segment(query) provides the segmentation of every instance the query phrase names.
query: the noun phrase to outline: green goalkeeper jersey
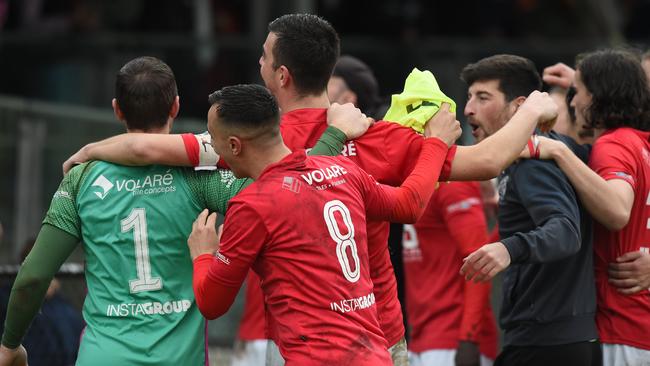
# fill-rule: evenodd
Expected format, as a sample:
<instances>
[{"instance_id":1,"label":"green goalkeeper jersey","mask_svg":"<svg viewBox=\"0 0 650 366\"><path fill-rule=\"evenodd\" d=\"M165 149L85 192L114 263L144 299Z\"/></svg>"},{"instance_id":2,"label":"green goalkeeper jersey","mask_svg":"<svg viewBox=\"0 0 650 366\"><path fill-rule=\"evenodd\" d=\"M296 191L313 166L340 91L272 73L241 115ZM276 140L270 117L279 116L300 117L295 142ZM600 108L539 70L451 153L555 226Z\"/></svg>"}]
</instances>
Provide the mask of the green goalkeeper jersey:
<instances>
[{"instance_id":1,"label":"green goalkeeper jersey","mask_svg":"<svg viewBox=\"0 0 650 366\"><path fill-rule=\"evenodd\" d=\"M129 167L103 162L91 162L77 167L68 174L55 194L44 222L66 231L82 241L86 259L86 279L88 291L82 312L87 326L82 338L77 365L203 365L206 359L205 322L194 300L192 284L192 264L186 242L191 230L193 221L201 210L205 208L224 214L228 200L243 188L248 180L235 179L230 171L198 172L188 169L159 166Z\"/></svg>"}]
</instances>

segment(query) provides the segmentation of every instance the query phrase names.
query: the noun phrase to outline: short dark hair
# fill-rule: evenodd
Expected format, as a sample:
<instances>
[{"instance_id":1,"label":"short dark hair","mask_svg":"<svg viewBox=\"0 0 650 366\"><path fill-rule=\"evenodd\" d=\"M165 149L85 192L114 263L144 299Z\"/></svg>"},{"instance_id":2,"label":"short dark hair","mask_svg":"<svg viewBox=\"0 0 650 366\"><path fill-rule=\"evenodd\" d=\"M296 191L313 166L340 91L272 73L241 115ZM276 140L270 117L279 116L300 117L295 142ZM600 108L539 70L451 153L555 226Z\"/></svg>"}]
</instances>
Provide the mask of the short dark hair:
<instances>
[{"instance_id":1,"label":"short dark hair","mask_svg":"<svg viewBox=\"0 0 650 366\"><path fill-rule=\"evenodd\" d=\"M166 63L154 57L145 56L134 59L125 64L117 74L115 86L115 97L127 123L128 128L145 130L162 127L167 123L170 110L178 93L175 78L172 70Z\"/></svg>"},{"instance_id":2,"label":"short dark hair","mask_svg":"<svg viewBox=\"0 0 650 366\"><path fill-rule=\"evenodd\" d=\"M245 134L243 137L250 138L256 138L261 136L272 137L279 135L279 111L276 99L273 96L265 87L255 84L241 84L239 85L227 86L209 95L208 99L210 104L216 107L216 111L219 123L226 128Z\"/></svg>"},{"instance_id":3,"label":"short dark hair","mask_svg":"<svg viewBox=\"0 0 650 366\"><path fill-rule=\"evenodd\" d=\"M287 14L276 19L269 24L268 31L276 35L277 39L273 48L274 68L278 68L282 65L287 67L291 73L298 93L303 96L319 94L326 90L327 84L340 53L340 41L337 33L329 22L313 14Z\"/></svg>"},{"instance_id":4,"label":"short dark hair","mask_svg":"<svg viewBox=\"0 0 650 366\"><path fill-rule=\"evenodd\" d=\"M605 49L579 55L577 59L576 68L580 73L580 77L587 90L591 94L592 100L585 113L586 122L589 127L610 129L620 127L630 127L644 131L650 130L650 91L645 73L641 65L640 58L637 53L621 49Z\"/></svg>"},{"instance_id":5,"label":"short dark hair","mask_svg":"<svg viewBox=\"0 0 650 366\"><path fill-rule=\"evenodd\" d=\"M499 89L505 96L507 102L511 101L518 97L522 96L526 97L535 90L541 90L542 85L542 81L534 63L530 60L526 58L514 55L504 54L500 54L481 59L475 63L471 63L464 67L461 73L460 78L469 86L478 81L499 80Z\"/></svg>"}]
</instances>

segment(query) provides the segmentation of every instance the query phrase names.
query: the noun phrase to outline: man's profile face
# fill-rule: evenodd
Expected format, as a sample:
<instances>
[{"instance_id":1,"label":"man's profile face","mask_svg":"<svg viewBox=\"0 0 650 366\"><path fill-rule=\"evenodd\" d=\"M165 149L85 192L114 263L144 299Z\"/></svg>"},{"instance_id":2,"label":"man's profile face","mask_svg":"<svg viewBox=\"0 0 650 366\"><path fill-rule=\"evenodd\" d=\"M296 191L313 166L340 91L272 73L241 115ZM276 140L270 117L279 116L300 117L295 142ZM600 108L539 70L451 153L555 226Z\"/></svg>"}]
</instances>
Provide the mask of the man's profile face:
<instances>
[{"instance_id":1,"label":"man's profile face","mask_svg":"<svg viewBox=\"0 0 650 366\"><path fill-rule=\"evenodd\" d=\"M270 32L267 37L263 45L262 55L261 55L259 60L260 70L260 74L263 80L266 87L275 95L277 88L275 77L275 73L277 70L274 66L273 50L277 38L276 33Z\"/></svg>"},{"instance_id":2,"label":"man's profile face","mask_svg":"<svg viewBox=\"0 0 650 366\"><path fill-rule=\"evenodd\" d=\"M591 104L592 100L592 96L582 81L580 69L575 72L574 85L576 93L571 101L571 105L575 110L576 122L579 126L583 126L587 125L586 111Z\"/></svg>"},{"instance_id":3,"label":"man's profile face","mask_svg":"<svg viewBox=\"0 0 650 366\"><path fill-rule=\"evenodd\" d=\"M207 128L211 138L211 145L214 150L226 163L236 177L240 177L237 172L239 171L238 166L238 161L233 156L228 134L220 126L216 109L218 105L214 104L209 110L207 120L208 118Z\"/></svg>"},{"instance_id":4,"label":"man's profile face","mask_svg":"<svg viewBox=\"0 0 650 366\"><path fill-rule=\"evenodd\" d=\"M467 117L467 121L472 128L472 134L478 142L495 133L504 126L517 109L506 101L505 94L499 90L499 80L479 80L471 84L468 89L468 100L463 113Z\"/></svg>"}]
</instances>

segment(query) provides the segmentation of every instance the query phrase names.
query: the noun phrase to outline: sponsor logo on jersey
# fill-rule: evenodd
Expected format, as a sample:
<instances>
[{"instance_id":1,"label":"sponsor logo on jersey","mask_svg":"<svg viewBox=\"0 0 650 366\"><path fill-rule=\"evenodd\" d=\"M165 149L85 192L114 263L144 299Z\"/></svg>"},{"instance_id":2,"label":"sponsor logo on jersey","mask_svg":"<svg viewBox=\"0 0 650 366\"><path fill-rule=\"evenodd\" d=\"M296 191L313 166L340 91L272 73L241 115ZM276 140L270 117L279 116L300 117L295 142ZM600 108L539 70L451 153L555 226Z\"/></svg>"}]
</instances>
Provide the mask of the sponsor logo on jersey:
<instances>
[{"instance_id":1,"label":"sponsor logo on jersey","mask_svg":"<svg viewBox=\"0 0 650 366\"><path fill-rule=\"evenodd\" d=\"M148 175L143 178L133 179L123 179L114 181L118 192L128 192L135 196L138 195L144 195L166 193L176 192L176 187L174 184L174 176L170 169L163 174L154 174Z\"/></svg>"},{"instance_id":2,"label":"sponsor logo on jersey","mask_svg":"<svg viewBox=\"0 0 650 366\"><path fill-rule=\"evenodd\" d=\"M301 174L301 177L310 185L315 186L316 189L321 190L325 189L345 183L345 179L340 179L333 181L334 178L339 178L348 173L344 168L338 165L333 165L328 167L311 171L306 174Z\"/></svg>"},{"instance_id":3,"label":"sponsor logo on jersey","mask_svg":"<svg viewBox=\"0 0 650 366\"><path fill-rule=\"evenodd\" d=\"M374 293L370 293L370 294L350 299L344 299L334 302L330 303L330 309L337 312L344 313L355 311L368 308L375 304L375 297Z\"/></svg>"},{"instance_id":4,"label":"sponsor logo on jersey","mask_svg":"<svg viewBox=\"0 0 650 366\"><path fill-rule=\"evenodd\" d=\"M187 312L193 303L189 300L184 299L169 301L163 303L159 302L133 303L111 304L108 305L106 311L106 316L113 317L124 317L144 315L167 315Z\"/></svg>"},{"instance_id":5,"label":"sponsor logo on jersey","mask_svg":"<svg viewBox=\"0 0 650 366\"><path fill-rule=\"evenodd\" d=\"M301 188L301 182L297 179L293 177L284 177L282 185L282 189L285 189L295 193L299 193Z\"/></svg>"},{"instance_id":6,"label":"sponsor logo on jersey","mask_svg":"<svg viewBox=\"0 0 650 366\"><path fill-rule=\"evenodd\" d=\"M102 175L101 175L93 182L92 186L95 187L100 187L102 190L102 192L94 192L96 196L103 200L107 195L108 193L114 186L107 178Z\"/></svg>"},{"instance_id":7,"label":"sponsor logo on jersey","mask_svg":"<svg viewBox=\"0 0 650 366\"><path fill-rule=\"evenodd\" d=\"M69 192L65 191L56 191L53 197L55 199L59 198L63 198L72 200L72 197Z\"/></svg>"},{"instance_id":8,"label":"sponsor logo on jersey","mask_svg":"<svg viewBox=\"0 0 650 366\"><path fill-rule=\"evenodd\" d=\"M404 224L403 227L402 250L403 260L405 263L412 262L418 262L422 261L422 253L419 247L419 242L416 229L414 225L410 224Z\"/></svg>"}]
</instances>

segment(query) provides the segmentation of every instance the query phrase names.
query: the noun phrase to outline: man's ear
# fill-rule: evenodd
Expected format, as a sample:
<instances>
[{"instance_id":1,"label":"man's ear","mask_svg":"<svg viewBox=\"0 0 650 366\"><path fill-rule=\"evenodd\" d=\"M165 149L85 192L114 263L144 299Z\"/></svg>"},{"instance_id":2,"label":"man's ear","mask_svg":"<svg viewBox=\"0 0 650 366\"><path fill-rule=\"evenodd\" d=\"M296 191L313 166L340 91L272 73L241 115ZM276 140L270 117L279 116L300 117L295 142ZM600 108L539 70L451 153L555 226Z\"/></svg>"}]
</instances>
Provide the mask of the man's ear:
<instances>
[{"instance_id":1,"label":"man's ear","mask_svg":"<svg viewBox=\"0 0 650 366\"><path fill-rule=\"evenodd\" d=\"M172 117L170 118L175 119L177 116L180 110L180 105L179 96L176 96L173 102L169 112L169 117Z\"/></svg>"},{"instance_id":2,"label":"man's ear","mask_svg":"<svg viewBox=\"0 0 650 366\"><path fill-rule=\"evenodd\" d=\"M243 149L242 142L238 137L234 136L230 136L229 135L228 140L229 147L233 156L240 156L242 153Z\"/></svg>"},{"instance_id":3,"label":"man's ear","mask_svg":"<svg viewBox=\"0 0 650 366\"><path fill-rule=\"evenodd\" d=\"M512 110L511 116L512 115L517 112L518 108L525 102L526 98L525 96L519 96L511 101L510 103Z\"/></svg>"},{"instance_id":4,"label":"man's ear","mask_svg":"<svg viewBox=\"0 0 650 366\"><path fill-rule=\"evenodd\" d=\"M292 81L292 76L289 70L286 66L282 65L277 70L278 74L279 82L278 84L282 87L287 87Z\"/></svg>"},{"instance_id":5,"label":"man's ear","mask_svg":"<svg viewBox=\"0 0 650 366\"><path fill-rule=\"evenodd\" d=\"M125 122L125 119L122 111L121 110L117 101L116 98L113 98L112 101L112 106L114 113L114 114L119 121L124 122Z\"/></svg>"}]
</instances>

